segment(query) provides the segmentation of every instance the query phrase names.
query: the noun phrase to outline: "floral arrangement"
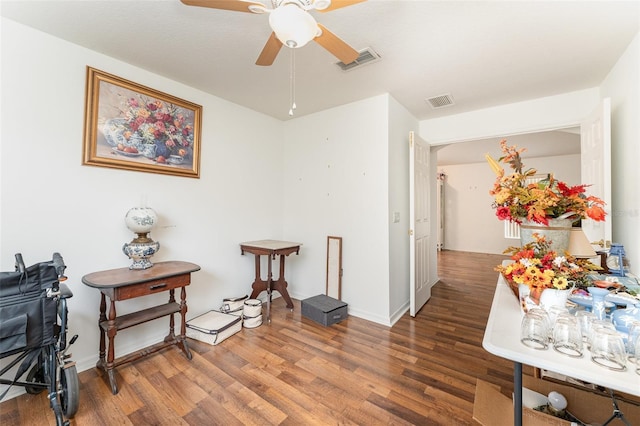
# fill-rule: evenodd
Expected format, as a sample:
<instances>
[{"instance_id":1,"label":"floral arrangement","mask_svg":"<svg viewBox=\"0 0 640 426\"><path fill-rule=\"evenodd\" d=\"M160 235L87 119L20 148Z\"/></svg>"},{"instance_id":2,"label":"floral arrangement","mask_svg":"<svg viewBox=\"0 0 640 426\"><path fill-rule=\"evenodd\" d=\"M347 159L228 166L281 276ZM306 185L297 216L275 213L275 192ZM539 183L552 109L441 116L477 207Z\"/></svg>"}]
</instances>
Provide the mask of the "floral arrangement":
<instances>
[{"instance_id":1,"label":"floral arrangement","mask_svg":"<svg viewBox=\"0 0 640 426\"><path fill-rule=\"evenodd\" d=\"M533 241L521 247L509 247L503 252L510 255L513 262L507 265L499 265L494 269L504 275L517 297L518 293L517 285L522 284L527 285L530 290L530 296L537 304L543 289L557 289L562 290L577 287L585 287L589 285L588 274L601 268L586 259L577 259L566 253L562 255L550 249L550 242L544 237L534 232Z\"/></svg>"},{"instance_id":2,"label":"floral arrangement","mask_svg":"<svg viewBox=\"0 0 640 426\"><path fill-rule=\"evenodd\" d=\"M143 144L156 144L155 153L157 158L162 157L167 158L171 155L177 155L181 157L191 157L194 138L193 127L188 121L183 109L175 105L157 100L152 100L139 95L135 97L131 97L126 100L126 108L122 115L125 119L123 136L128 141L136 139Z\"/></svg>"},{"instance_id":3,"label":"floral arrangement","mask_svg":"<svg viewBox=\"0 0 640 426\"><path fill-rule=\"evenodd\" d=\"M527 184L527 180L536 174L536 170L531 168L523 171L524 167L520 154L526 149L519 149L515 146L508 146L505 139L500 142L503 156L497 161L487 154L486 159L498 177L489 193L495 197L493 206L496 210L496 216L501 220L507 220L518 223L525 219L542 224L548 225L548 219L559 218L583 219L590 218L596 221L604 221L606 213L603 208L605 202L594 196L586 196L585 191L586 185L569 186L564 182L557 180L551 175L541 181ZM499 162L507 164L515 171L511 174L507 175Z\"/></svg>"}]
</instances>

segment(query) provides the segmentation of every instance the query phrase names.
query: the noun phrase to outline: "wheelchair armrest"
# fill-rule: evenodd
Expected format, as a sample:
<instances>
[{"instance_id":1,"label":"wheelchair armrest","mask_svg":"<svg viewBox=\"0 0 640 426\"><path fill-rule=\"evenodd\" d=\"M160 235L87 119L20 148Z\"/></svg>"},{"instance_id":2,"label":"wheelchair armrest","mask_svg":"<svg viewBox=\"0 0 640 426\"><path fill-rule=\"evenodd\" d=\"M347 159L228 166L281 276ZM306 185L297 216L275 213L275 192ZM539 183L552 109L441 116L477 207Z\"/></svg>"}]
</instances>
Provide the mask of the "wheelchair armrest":
<instances>
[{"instance_id":1,"label":"wheelchair armrest","mask_svg":"<svg viewBox=\"0 0 640 426\"><path fill-rule=\"evenodd\" d=\"M60 298L63 298L61 299L71 298L73 295L72 291L70 290L66 284L61 283L59 284Z\"/></svg>"}]
</instances>

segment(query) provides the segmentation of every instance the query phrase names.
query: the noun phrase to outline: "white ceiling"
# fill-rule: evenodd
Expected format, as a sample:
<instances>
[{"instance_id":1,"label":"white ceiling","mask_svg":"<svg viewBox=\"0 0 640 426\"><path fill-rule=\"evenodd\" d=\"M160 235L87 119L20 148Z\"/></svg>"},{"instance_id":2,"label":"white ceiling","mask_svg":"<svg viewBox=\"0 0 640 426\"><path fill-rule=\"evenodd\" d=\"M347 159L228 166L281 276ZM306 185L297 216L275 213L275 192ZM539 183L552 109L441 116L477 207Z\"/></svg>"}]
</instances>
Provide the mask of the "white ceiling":
<instances>
[{"instance_id":1,"label":"white ceiling","mask_svg":"<svg viewBox=\"0 0 640 426\"><path fill-rule=\"evenodd\" d=\"M420 120L598 86L639 30L640 2L634 1L413 1L369 0L363 3L325 13L312 12L317 20L358 50L371 47L382 56L382 60L345 73L333 64L338 61L314 42L296 51L296 117L388 92ZM259 67L254 64L269 35L268 16L187 6L177 0L151 1L59 1L1 1L0 12L3 16L166 77L282 120L288 120L290 50L284 47L272 67ZM424 99L450 93L456 105L433 110Z\"/></svg>"},{"instance_id":2,"label":"white ceiling","mask_svg":"<svg viewBox=\"0 0 640 426\"><path fill-rule=\"evenodd\" d=\"M437 166L442 166L485 162L484 154L488 153L495 159L501 158L502 154L500 148L500 139L506 139L509 146L515 145L519 148L527 149L522 155L523 159L539 157L581 154L580 128L574 128L566 129L508 136L503 138L491 138L431 147L432 152L437 152Z\"/></svg>"}]
</instances>

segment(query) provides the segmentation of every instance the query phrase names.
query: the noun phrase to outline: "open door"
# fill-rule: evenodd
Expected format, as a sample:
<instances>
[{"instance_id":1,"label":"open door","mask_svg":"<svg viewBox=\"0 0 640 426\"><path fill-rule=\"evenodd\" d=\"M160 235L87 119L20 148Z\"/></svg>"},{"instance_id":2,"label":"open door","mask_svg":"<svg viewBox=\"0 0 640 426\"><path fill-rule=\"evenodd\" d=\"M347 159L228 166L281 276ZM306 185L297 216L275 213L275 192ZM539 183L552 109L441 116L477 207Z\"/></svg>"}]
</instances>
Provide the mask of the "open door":
<instances>
[{"instance_id":1,"label":"open door","mask_svg":"<svg viewBox=\"0 0 640 426\"><path fill-rule=\"evenodd\" d=\"M595 243L594 249L599 250L609 247L612 237L611 194L611 105L610 98L604 98L596 110L581 123L581 183L592 185L587 188L587 193L601 198L606 204L605 209L608 214L604 222L598 222L588 219L582 221L582 228L590 242Z\"/></svg>"},{"instance_id":2,"label":"open door","mask_svg":"<svg viewBox=\"0 0 640 426\"><path fill-rule=\"evenodd\" d=\"M427 143L418 137L411 131L409 137L410 153L409 157L410 181L409 197L410 201L409 211L411 228L409 229L410 243L410 281L411 285L410 296L410 314L413 318L431 296L431 289L429 285L430 257L430 219L429 204L430 196L429 161L430 149Z\"/></svg>"}]
</instances>

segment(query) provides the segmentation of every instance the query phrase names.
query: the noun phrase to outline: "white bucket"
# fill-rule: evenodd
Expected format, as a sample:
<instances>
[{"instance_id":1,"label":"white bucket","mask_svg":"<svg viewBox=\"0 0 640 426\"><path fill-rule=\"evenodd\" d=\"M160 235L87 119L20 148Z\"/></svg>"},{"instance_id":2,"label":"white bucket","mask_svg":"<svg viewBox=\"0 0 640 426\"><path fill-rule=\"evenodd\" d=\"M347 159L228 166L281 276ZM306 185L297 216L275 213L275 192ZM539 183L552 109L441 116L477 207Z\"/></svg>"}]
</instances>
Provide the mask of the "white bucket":
<instances>
[{"instance_id":1,"label":"white bucket","mask_svg":"<svg viewBox=\"0 0 640 426\"><path fill-rule=\"evenodd\" d=\"M257 299L249 299L244 301L243 312L243 318L244 316L243 325L246 328L256 328L262 324L262 301Z\"/></svg>"},{"instance_id":2,"label":"white bucket","mask_svg":"<svg viewBox=\"0 0 640 426\"><path fill-rule=\"evenodd\" d=\"M248 299L244 301L243 309L243 313L244 317L249 317L253 318L254 317L261 316L262 312L262 304L261 300L255 299Z\"/></svg>"},{"instance_id":3,"label":"white bucket","mask_svg":"<svg viewBox=\"0 0 640 426\"><path fill-rule=\"evenodd\" d=\"M243 326L246 328L255 328L261 325L262 323L262 315L255 317L246 317L245 315L243 322Z\"/></svg>"}]
</instances>

